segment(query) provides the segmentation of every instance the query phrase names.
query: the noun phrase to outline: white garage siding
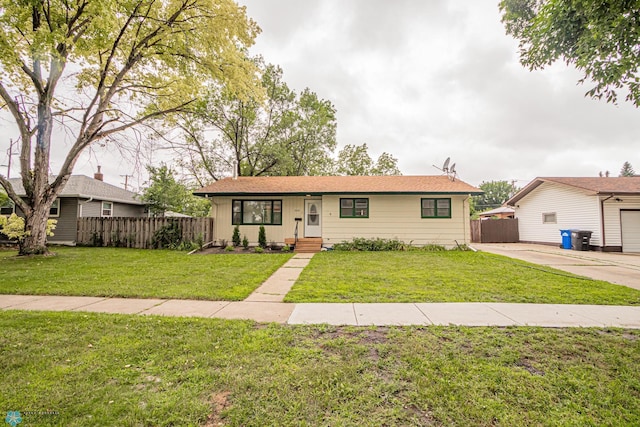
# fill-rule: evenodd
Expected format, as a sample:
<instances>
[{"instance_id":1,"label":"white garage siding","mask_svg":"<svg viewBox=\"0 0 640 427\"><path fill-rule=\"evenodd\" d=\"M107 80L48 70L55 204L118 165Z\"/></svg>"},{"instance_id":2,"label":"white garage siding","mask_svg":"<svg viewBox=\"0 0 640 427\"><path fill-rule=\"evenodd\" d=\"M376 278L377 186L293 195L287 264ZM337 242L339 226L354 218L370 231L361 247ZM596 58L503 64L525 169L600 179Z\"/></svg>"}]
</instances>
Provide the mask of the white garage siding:
<instances>
[{"instance_id":1,"label":"white garage siding","mask_svg":"<svg viewBox=\"0 0 640 427\"><path fill-rule=\"evenodd\" d=\"M559 229L577 229L593 231L590 244L598 247L601 243L601 235L599 198L584 191L574 188L549 182L545 182L516 203L516 216L518 220L520 241L559 244L563 241ZM556 213L556 223L543 223L543 217L544 213Z\"/></svg>"},{"instance_id":2,"label":"white garage siding","mask_svg":"<svg viewBox=\"0 0 640 427\"><path fill-rule=\"evenodd\" d=\"M358 195L324 195L323 200L323 244L329 245L345 241L349 241L354 237L396 239L416 245L437 244L452 247L456 244L470 243L470 232L468 196L454 195L372 195L368 196ZM451 198L451 218L421 218L421 202L421 198ZM369 218L340 218L339 204L341 198L352 198L369 198Z\"/></svg>"}]
</instances>

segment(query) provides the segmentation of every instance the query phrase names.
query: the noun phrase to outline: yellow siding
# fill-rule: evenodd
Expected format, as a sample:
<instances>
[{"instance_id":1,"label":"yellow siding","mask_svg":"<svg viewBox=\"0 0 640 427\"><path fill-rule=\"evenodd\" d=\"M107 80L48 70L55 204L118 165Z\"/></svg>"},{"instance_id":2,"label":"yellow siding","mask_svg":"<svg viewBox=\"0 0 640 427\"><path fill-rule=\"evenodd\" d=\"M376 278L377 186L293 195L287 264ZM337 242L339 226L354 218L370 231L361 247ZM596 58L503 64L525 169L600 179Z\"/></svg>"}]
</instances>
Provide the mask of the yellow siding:
<instances>
[{"instance_id":1,"label":"yellow siding","mask_svg":"<svg viewBox=\"0 0 640 427\"><path fill-rule=\"evenodd\" d=\"M340 218L339 207L339 198L362 198L367 196L358 195L326 196L322 196L322 232L323 244L327 246L344 241L349 241L355 237L398 239L415 245L438 244L450 247L455 246L456 241L460 244L470 244L469 205L467 196L373 195L369 197L369 218ZM284 243L284 238L293 238L296 224L295 218L302 218L298 233L299 237L304 237L304 200L313 198L299 196L288 196L284 197L217 197L212 200L213 207L212 214L215 219L215 234L218 245L223 240L230 244L233 235L232 214L232 200L282 200L283 220L281 226L265 225L267 242ZM451 198L452 218L430 219L421 219L421 197ZM241 237L246 235L251 245L257 245L259 225L240 225Z\"/></svg>"},{"instance_id":2,"label":"yellow siding","mask_svg":"<svg viewBox=\"0 0 640 427\"><path fill-rule=\"evenodd\" d=\"M369 196L369 218L340 218L339 205L340 198L360 198L365 196L323 196L323 244L328 245L350 240L354 237L397 239L416 245L437 244L448 246L454 246L456 241L461 244L470 242L468 196L376 195ZM448 219L443 218L433 219L421 218L421 198L451 198L452 218Z\"/></svg>"}]
</instances>

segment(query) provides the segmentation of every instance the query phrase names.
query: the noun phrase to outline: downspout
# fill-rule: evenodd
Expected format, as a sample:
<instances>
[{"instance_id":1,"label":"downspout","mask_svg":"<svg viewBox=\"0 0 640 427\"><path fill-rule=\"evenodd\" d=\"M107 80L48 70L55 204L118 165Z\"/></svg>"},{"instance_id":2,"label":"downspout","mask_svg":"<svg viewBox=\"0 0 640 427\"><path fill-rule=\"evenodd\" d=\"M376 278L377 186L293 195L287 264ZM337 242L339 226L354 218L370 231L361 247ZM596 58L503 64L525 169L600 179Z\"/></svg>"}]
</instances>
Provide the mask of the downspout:
<instances>
[{"instance_id":1,"label":"downspout","mask_svg":"<svg viewBox=\"0 0 640 427\"><path fill-rule=\"evenodd\" d=\"M465 202L468 202L470 195L467 195L463 200L463 213L462 217L463 221L463 226L464 240L466 245L470 245L471 243L471 239L467 240L468 237L471 237L467 233L466 227L470 220L470 209L469 211L469 215L467 215L467 212L465 208Z\"/></svg>"},{"instance_id":2,"label":"downspout","mask_svg":"<svg viewBox=\"0 0 640 427\"><path fill-rule=\"evenodd\" d=\"M94 197L92 196L85 201L80 203L79 204L79 209L78 216L79 218L82 217L82 209L83 205L88 203L92 201L93 201Z\"/></svg>"},{"instance_id":3,"label":"downspout","mask_svg":"<svg viewBox=\"0 0 640 427\"><path fill-rule=\"evenodd\" d=\"M602 250L604 253L606 244L605 231L605 223L604 206L604 202L614 197L615 195L616 194L611 194L610 196L600 201L601 228L602 244Z\"/></svg>"}]
</instances>

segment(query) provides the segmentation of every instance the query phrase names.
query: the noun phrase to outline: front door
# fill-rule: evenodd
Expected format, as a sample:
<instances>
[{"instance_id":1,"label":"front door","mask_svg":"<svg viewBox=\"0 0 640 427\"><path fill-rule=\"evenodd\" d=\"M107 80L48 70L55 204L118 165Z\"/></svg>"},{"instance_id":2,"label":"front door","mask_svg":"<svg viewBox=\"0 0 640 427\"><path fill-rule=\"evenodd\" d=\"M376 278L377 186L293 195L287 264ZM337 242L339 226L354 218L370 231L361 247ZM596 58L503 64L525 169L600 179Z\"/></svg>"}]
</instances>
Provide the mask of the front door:
<instances>
[{"instance_id":1,"label":"front door","mask_svg":"<svg viewBox=\"0 0 640 427\"><path fill-rule=\"evenodd\" d=\"M321 237L321 200L305 200L305 220L304 237Z\"/></svg>"}]
</instances>

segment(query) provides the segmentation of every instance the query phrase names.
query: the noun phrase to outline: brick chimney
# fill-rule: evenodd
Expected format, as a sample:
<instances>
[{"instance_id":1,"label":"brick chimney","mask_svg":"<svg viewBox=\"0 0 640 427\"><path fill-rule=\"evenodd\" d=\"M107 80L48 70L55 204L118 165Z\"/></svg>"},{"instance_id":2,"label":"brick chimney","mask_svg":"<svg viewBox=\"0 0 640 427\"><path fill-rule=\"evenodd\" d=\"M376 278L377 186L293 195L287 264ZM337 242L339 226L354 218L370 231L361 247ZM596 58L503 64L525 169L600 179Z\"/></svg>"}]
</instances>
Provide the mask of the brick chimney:
<instances>
[{"instance_id":1,"label":"brick chimney","mask_svg":"<svg viewBox=\"0 0 640 427\"><path fill-rule=\"evenodd\" d=\"M94 175L94 179L96 180L103 181L104 176L101 172L101 166L97 166L97 171Z\"/></svg>"}]
</instances>

